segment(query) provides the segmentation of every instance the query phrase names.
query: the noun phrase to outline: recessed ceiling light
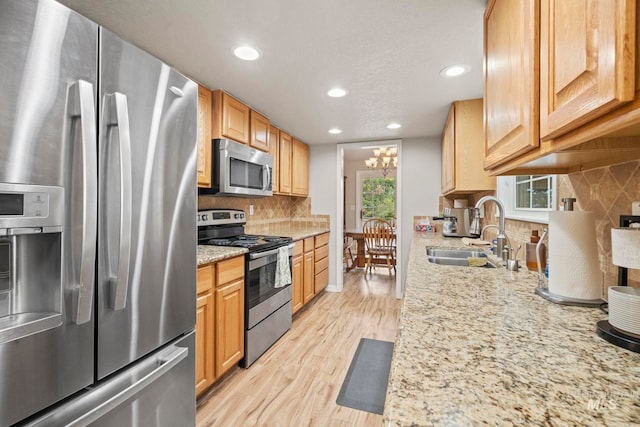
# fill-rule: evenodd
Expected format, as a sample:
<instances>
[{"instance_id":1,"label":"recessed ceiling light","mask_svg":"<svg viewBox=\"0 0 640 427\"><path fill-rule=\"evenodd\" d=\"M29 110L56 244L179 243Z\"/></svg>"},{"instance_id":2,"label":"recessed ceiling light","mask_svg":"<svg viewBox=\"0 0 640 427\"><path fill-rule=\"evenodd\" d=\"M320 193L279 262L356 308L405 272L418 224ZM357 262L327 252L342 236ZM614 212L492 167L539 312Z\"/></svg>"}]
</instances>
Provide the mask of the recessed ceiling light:
<instances>
[{"instance_id":1,"label":"recessed ceiling light","mask_svg":"<svg viewBox=\"0 0 640 427\"><path fill-rule=\"evenodd\" d=\"M386 126L389 129L397 129L402 127L401 124L397 123L391 123Z\"/></svg>"},{"instance_id":2,"label":"recessed ceiling light","mask_svg":"<svg viewBox=\"0 0 640 427\"><path fill-rule=\"evenodd\" d=\"M234 49L234 55L240 59L248 61L252 61L258 59L260 56L260 52L256 49L250 46L241 46Z\"/></svg>"},{"instance_id":3,"label":"recessed ceiling light","mask_svg":"<svg viewBox=\"0 0 640 427\"><path fill-rule=\"evenodd\" d=\"M461 75L464 74L469 71L469 67L465 65L453 65L442 69L439 74L443 77L456 77Z\"/></svg>"},{"instance_id":4,"label":"recessed ceiling light","mask_svg":"<svg viewBox=\"0 0 640 427\"><path fill-rule=\"evenodd\" d=\"M331 134L338 134L342 133L342 130L341 130L337 128L333 128L328 131Z\"/></svg>"},{"instance_id":5,"label":"recessed ceiling light","mask_svg":"<svg viewBox=\"0 0 640 427\"><path fill-rule=\"evenodd\" d=\"M341 88L334 88L330 90L326 93L331 97L335 97L336 98L345 96L347 93L347 91Z\"/></svg>"}]
</instances>

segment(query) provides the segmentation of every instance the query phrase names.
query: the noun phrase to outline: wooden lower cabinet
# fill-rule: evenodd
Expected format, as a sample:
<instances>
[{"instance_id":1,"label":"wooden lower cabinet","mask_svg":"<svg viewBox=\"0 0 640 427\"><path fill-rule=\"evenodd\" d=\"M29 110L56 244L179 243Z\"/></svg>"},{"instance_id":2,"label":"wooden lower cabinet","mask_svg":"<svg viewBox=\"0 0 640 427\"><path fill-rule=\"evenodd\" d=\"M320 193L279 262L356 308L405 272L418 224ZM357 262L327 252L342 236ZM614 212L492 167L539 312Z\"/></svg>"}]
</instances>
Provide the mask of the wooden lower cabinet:
<instances>
[{"instance_id":1,"label":"wooden lower cabinet","mask_svg":"<svg viewBox=\"0 0 640 427\"><path fill-rule=\"evenodd\" d=\"M291 269L292 279L292 313L294 314L303 307L304 303L303 292L303 285L304 281L303 270L303 240L295 242L292 259L292 265Z\"/></svg>"},{"instance_id":2,"label":"wooden lower cabinet","mask_svg":"<svg viewBox=\"0 0 640 427\"><path fill-rule=\"evenodd\" d=\"M314 237L310 237L295 242L295 245L292 258L292 312L296 314L303 306L309 302L327 286L329 277L328 269L329 259L329 233L324 233Z\"/></svg>"},{"instance_id":3,"label":"wooden lower cabinet","mask_svg":"<svg viewBox=\"0 0 640 427\"><path fill-rule=\"evenodd\" d=\"M328 244L329 240L329 233L324 233L315 237L314 266L314 292L316 295L326 288L328 284L329 275L328 271L329 261L329 248Z\"/></svg>"},{"instance_id":4,"label":"wooden lower cabinet","mask_svg":"<svg viewBox=\"0 0 640 427\"><path fill-rule=\"evenodd\" d=\"M304 304L308 303L315 295L315 286L314 281L315 277L314 270L314 251L315 247L314 242L314 238L311 237L304 240L303 269L303 298Z\"/></svg>"},{"instance_id":5,"label":"wooden lower cabinet","mask_svg":"<svg viewBox=\"0 0 640 427\"><path fill-rule=\"evenodd\" d=\"M196 335L196 396L200 395L205 391L219 378L231 369L244 355L244 255L213 263L199 266L197 274Z\"/></svg>"},{"instance_id":6,"label":"wooden lower cabinet","mask_svg":"<svg viewBox=\"0 0 640 427\"><path fill-rule=\"evenodd\" d=\"M214 349L214 303L213 292L215 276L215 264L208 264L198 268L197 273L197 293L196 316L196 395L199 395L207 389L215 380L214 362L215 358Z\"/></svg>"},{"instance_id":7,"label":"wooden lower cabinet","mask_svg":"<svg viewBox=\"0 0 640 427\"><path fill-rule=\"evenodd\" d=\"M216 330L215 367L216 377L220 377L241 360L244 355L244 279L242 278L225 286L216 288L215 295L215 304L216 308L215 325Z\"/></svg>"},{"instance_id":8,"label":"wooden lower cabinet","mask_svg":"<svg viewBox=\"0 0 640 427\"><path fill-rule=\"evenodd\" d=\"M215 381L214 366L214 301L211 292L197 296L196 317L196 395L200 395L204 391Z\"/></svg>"}]
</instances>

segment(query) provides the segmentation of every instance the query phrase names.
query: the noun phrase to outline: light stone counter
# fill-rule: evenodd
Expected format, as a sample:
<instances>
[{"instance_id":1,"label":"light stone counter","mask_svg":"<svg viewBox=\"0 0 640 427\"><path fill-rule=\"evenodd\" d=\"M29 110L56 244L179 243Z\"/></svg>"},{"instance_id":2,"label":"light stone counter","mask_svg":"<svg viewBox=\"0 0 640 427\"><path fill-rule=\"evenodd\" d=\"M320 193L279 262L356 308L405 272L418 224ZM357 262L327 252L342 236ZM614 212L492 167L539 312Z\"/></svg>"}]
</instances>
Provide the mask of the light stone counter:
<instances>
[{"instance_id":1,"label":"light stone counter","mask_svg":"<svg viewBox=\"0 0 640 427\"><path fill-rule=\"evenodd\" d=\"M596 322L607 317L600 309L572 307L554 304L534 294L538 277L524 268L517 272L510 272L503 268L458 267L428 263L424 247L462 247L460 239L415 233L410 253L405 291L394 352L384 413L384 426L467 425L586 425L627 426L640 424L640 355L615 346L596 336Z\"/></svg>"},{"instance_id":2,"label":"light stone counter","mask_svg":"<svg viewBox=\"0 0 640 427\"><path fill-rule=\"evenodd\" d=\"M198 251L197 256L198 266L219 261L237 256L242 255L248 252L248 250L244 248L203 245L198 245Z\"/></svg>"}]
</instances>

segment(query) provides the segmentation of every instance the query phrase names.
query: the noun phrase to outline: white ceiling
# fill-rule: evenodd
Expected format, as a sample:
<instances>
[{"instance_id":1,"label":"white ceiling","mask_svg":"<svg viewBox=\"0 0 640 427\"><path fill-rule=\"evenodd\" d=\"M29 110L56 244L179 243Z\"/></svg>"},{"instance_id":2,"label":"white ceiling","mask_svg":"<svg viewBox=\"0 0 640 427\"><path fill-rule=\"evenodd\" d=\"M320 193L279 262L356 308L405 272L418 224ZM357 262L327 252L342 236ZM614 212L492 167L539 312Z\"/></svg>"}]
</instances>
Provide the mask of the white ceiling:
<instances>
[{"instance_id":1,"label":"white ceiling","mask_svg":"<svg viewBox=\"0 0 640 427\"><path fill-rule=\"evenodd\" d=\"M59 0L65 4L162 59L191 78L213 89L221 88L268 116L275 125L310 144L437 136L441 134L449 105L454 100L482 97L482 16L487 0L144 0ZM249 43L262 51L262 58L252 62L241 61L232 55L232 48ZM469 74L453 79L444 79L438 74L443 67L460 63L470 66ZM335 85L349 90L347 97L337 99L327 97L326 92ZM400 122L403 127L396 130L385 129L389 122ZM331 135L326 132L336 126L344 131L339 135Z\"/></svg>"}]
</instances>

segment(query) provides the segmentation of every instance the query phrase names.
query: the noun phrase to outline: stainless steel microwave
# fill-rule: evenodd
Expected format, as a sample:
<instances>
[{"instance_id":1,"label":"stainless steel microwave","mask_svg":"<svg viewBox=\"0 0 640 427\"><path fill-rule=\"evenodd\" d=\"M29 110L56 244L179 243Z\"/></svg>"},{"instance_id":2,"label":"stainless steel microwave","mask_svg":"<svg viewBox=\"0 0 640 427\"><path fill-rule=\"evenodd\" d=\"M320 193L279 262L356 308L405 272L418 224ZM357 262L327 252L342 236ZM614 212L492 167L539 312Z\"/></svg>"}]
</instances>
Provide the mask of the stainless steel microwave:
<instances>
[{"instance_id":1,"label":"stainless steel microwave","mask_svg":"<svg viewBox=\"0 0 640 427\"><path fill-rule=\"evenodd\" d=\"M199 188L199 194L225 196L250 197L272 196L272 183L273 159L271 155L242 144L226 139L212 139L212 188Z\"/></svg>"}]
</instances>

